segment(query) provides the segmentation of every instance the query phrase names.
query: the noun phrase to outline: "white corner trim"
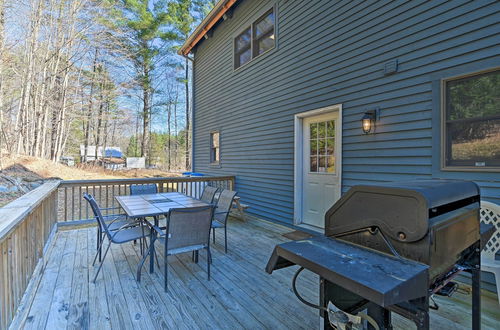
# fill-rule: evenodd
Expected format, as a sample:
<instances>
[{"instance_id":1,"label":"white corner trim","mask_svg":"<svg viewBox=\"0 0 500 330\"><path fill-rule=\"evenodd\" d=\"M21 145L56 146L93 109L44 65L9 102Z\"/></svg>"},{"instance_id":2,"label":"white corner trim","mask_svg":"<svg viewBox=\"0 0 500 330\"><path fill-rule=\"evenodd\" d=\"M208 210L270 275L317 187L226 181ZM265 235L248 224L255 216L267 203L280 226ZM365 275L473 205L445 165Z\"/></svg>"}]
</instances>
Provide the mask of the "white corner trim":
<instances>
[{"instance_id":1,"label":"white corner trim","mask_svg":"<svg viewBox=\"0 0 500 330\"><path fill-rule=\"evenodd\" d=\"M340 193L342 192L342 115L342 103L309 111L301 113L295 114L294 119L294 214L293 223L297 225L301 224L303 192L302 185L303 187L303 178L302 174L303 170L303 131L302 127L304 118L335 112L338 112L338 121L337 130L338 136L337 141L341 148L337 164L340 164L338 175L339 179Z\"/></svg>"}]
</instances>

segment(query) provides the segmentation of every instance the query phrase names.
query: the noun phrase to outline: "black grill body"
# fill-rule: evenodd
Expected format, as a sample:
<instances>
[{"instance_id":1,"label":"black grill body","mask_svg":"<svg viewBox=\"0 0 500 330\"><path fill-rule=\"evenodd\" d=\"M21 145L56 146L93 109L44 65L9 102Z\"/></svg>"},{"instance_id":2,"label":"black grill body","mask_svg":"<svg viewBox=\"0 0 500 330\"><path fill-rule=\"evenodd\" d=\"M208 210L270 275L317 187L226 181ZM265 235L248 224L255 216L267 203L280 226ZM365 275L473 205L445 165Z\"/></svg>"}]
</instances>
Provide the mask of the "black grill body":
<instances>
[{"instance_id":1,"label":"black grill body","mask_svg":"<svg viewBox=\"0 0 500 330\"><path fill-rule=\"evenodd\" d=\"M320 305L325 307L331 302L348 313L356 313L367 308L369 314L376 320L381 329L392 329L390 312L395 312L414 321L419 329L429 329L429 297L440 290L462 270L472 273L473 305L473 329L480 329L480 270L481 231L491 233L480 226L479 215L480 189L472 182L448 180L418 180L374 185L362 185L353 187L326 212L325 219L325 235L305 240L285 243L276 246L266 268L267 272L293 265L299 265L320 275ZM324 321L324 329L331 329L329 323ZM321 311L320 315L327 321L326 312Z\"/></svg>"},{"instance_id":2,"label":"black grill body","mask_svg":"<svg viewBox=\"0 0 500 330\"><path fill-rule=\"evenodd\" d=\"M334 237L383 252L390 253L429 265L429 280L431 284L440 278L442 274L452 270L455 265L461 262L467 249L480 239L479 220L479 206L480 198L479 189L474 182L439 180L418 180L420 181L399 182L376 185L367 185L355 186L327 211L325 218L325 236Z\"/></svg>"}]
</instances>

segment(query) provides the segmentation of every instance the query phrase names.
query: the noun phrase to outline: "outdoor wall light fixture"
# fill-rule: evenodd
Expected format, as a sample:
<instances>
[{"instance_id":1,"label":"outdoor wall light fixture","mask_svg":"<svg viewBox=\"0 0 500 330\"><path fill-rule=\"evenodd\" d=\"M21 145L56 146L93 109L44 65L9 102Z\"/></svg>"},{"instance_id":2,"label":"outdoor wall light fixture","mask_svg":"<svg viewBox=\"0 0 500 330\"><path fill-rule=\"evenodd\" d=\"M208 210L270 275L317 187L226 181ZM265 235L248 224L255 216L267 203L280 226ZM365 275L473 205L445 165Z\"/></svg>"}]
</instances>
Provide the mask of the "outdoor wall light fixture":
<instances>
[{"instance_id":1,"label":"outdoor wall light fixture","mask_svg":"<svg viewBox=\"0 0 500 330\"><path fill-rule=\"evenodd\" d=\"M361 120L362 124L362 129L365 134L369 134L371 132L375 130L375 123L378 118L378 116L379 108L374 108L376 109L367 110L364 114Z\"/></svg>"}]
</instances>

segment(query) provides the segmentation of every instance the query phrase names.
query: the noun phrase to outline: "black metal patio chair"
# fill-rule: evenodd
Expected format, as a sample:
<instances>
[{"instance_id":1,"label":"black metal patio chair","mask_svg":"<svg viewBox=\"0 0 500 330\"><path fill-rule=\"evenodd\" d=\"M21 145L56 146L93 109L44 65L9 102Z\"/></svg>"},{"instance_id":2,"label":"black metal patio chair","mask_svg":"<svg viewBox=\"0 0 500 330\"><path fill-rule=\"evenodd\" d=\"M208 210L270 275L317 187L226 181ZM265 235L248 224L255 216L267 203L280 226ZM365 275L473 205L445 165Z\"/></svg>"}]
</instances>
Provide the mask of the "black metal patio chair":
<instances>
[{"instance_id":1,"label":"black metal patio chair","mask_svg":"<svg viewBox=\"0 0 500 330\"><path fill-rule=\"evenodd\" d=\"M224 228L225 249L225 253L227 253L227 220L233 204L234 199L237 193L237 192L225 189L220 194L217 202L215 211L213 219L211 226L213 233L213 241L215 245L215 230L218 228Z\"/></svg>"},{"instance_id":2,"label":"black metal patio chair","mask_svg":"<svg viewBox=\"0 0 500 330\"><path fill-rule=\"evenodd\" d=\"M129 218L126 214L111 214L107 215L101 215L107 225L110 231L114 231L126 225L134 226L138 225L134 220ZM103 260L102 259L102 243L104 239L105 235L100 225L97 226L97 239L96 250L99 254L99 261ZM120 207L113 207L109 208L99 208L101 214L105 211L120 209ZM90 198L94 199L93 196L87 193L84 193L83 196L86 201L90 203ZM142 250L142 244L141 246L141 252Z\"/></svg>"},{"instance_id":3,"label":"black metal patio chair","mask_svg":"<svg viewBox=\"0 0 500 330\"><path fill-rule=\"evenodd\" d=\"M165 230L151 224L149 225L158 235L152 235L152 241L150 244L150 248L154 247L155 240L164 244L164 281L165 291L167 291L168 279L168 256L188 252L194 252L194 261L198 263L198 252L203 249L207 249L207 266L208 280L210 280L210 265L211 261L210 242L210 234L211 222L214 212L214 206L212 205L198 207L175 209L171 209L167 215L167 224Z\"/></svg>"},{"instance_id":4,"label":"black metal patio chair","mask_svg":"<svg viewBox=\"0 0 500 330\"><path fill-rule=\"evenodd\" d=\"M215 196L219 189L220 188L209 186L205 186L205 187L200 198L200 200L206 202L210 204L213 203L214 199Z\"/></svg>"},{"instance_id":5,"label":"black metal patio chair","mask_svg":"<svg viewBox=\"0 0 500 330\"><path fill-rule=\"evenodd\" d=\"M150 235L150 229L142 225L142 221L139 225L135 224L126 223L120 227L112 231L110 229L109 224L107 224L95 199L87 193L85 197L90 204L94 214L98 222L98 227L100 227L106 239L108 238L109 243L105 251L97 271L92 282L95 283L107 255L112 244L121 244L137 240L141 240L141 241ZM103 240L99 250L95 256L92 265L94 265L105 241Z\"/></svg>"}]
</instances>

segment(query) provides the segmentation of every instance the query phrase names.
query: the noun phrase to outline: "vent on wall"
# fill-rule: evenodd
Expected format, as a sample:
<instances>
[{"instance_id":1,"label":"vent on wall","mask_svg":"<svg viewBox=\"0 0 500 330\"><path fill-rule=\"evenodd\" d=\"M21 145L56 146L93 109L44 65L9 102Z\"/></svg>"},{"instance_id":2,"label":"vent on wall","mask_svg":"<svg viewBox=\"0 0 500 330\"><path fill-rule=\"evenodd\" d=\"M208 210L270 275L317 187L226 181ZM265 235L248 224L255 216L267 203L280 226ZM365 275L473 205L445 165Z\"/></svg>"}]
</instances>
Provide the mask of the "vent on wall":
<instances>
[{"instance_id":1,"label":"vent on wall","mask_svg":"<svg viewBox=\"0 0 500 330\"><path fill-rule=\"evenodd\" d=\"M390 75L395 73L398 72L398 60L394 60L392 61L386 62L384 66L384 75Z\"/></svg>"}]
</instances>

